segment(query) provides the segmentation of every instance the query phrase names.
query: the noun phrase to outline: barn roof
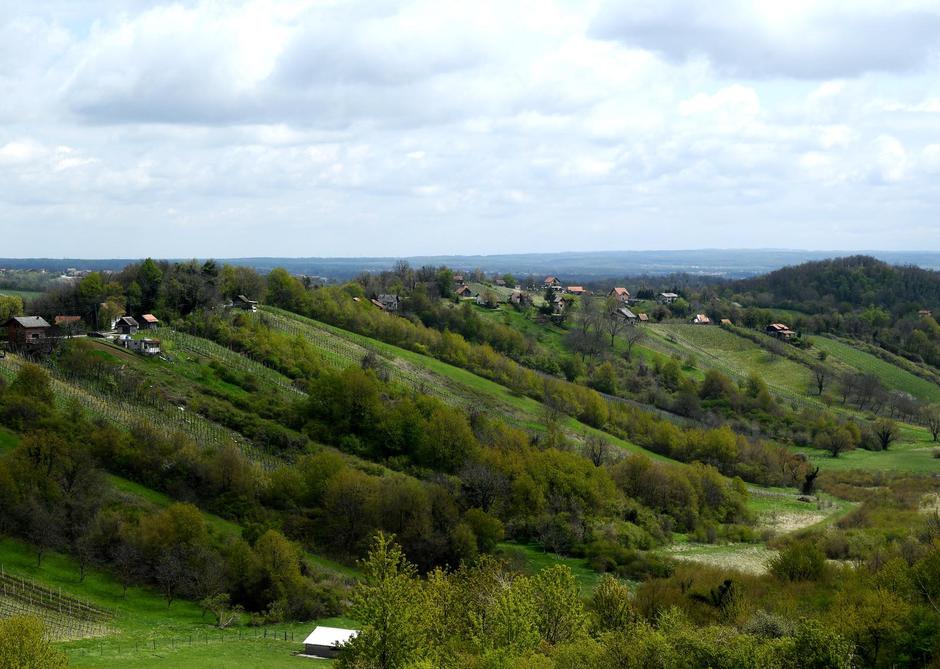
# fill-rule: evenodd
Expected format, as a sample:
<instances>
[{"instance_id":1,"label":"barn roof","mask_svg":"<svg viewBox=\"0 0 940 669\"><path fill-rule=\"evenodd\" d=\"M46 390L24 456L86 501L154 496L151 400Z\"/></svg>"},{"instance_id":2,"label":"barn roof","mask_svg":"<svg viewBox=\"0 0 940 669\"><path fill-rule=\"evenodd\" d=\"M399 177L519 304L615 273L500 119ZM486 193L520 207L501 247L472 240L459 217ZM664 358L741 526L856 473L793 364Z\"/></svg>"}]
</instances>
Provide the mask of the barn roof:
<instances>
[{"instance_id":1,"label":"barn roof","mask_svg":"<svg viewBox=\"0 0 940 669\"><path fill-rule=\"evenodd\" d=\"M314 629L303 642L306 645L316 645L332 647L341 645L358 635L358 631L340 628L336 628L323 626L317 626Z\"/></svg>"},{"instance_id":2,"label":"barn roof","mask_svg":"<svg viewBox=\"0 0 940 669\"><path fill-rule=\"evenodd\" d=\"M159 323L159 319L152 314L142 314L142 320L146 322L151 324L155 323Z\"/></svg>"},{"instance_id":3,"label":"barn roof","mask_svg":"<svg viewBox=\"0 0 940 669\"><path fill-rule=\"evenodd\" d=\"M45 319L39 316L13 316L7 320L5 324L8 324L15 321L19 326L26 328L47 328L51 326Z\"/></svg>"}]
</instances>

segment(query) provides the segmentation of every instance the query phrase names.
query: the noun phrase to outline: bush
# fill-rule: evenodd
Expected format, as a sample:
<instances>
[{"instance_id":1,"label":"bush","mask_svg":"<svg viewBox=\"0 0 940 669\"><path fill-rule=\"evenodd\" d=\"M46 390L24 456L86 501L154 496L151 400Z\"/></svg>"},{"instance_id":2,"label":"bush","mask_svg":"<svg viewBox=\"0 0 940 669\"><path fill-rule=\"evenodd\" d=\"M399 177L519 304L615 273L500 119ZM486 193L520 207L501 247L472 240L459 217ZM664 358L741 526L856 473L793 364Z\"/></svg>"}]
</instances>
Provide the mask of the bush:
<instances>
[{"instance_id":1,"label":"bush","mask_svg":"<svg viewBox=\"0 0 940 669\"><path fill-rule=\"evenodd\" d=\"M44 638L44 626L40 619L33 617L13 617L0 620L0 669L58 669L67 667L68 663L64 654L53 648L49 641Z\"/></svg>"},{"instance_id":2,"label":"bush","mask_svg":"<svg viewBox=\"0 0 940 669\"><path fill-rule=\"evenodd\" d=\"M771 573L781 580L794 581L819 581L825 576L827 570L826 557L822 550L813 542L806 540L792 543L771 560L770 567Z\"/></svg>"}]
</instances>

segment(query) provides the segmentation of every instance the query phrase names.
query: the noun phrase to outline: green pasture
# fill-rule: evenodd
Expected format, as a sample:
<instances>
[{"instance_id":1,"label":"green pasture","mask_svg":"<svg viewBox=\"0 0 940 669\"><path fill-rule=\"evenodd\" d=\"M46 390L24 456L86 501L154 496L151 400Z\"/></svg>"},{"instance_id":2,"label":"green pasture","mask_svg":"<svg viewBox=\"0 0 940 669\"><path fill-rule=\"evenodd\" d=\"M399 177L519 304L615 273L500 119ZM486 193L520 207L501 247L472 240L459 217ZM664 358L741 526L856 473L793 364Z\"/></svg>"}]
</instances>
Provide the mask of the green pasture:
<instances>
[{"instance_id":1,"label":"green pasture","mask_svg":"<svg viewBox=\"0 0 940 669\"><path fill-rule=\"evenodd\" d=\"M830 356L858 371L875 375L889 388L906 392L922 400L933 402L940 402L940 386L867 352L835 339L820 337L813 337L813 344Z\"/></svg>"}]
</instances>

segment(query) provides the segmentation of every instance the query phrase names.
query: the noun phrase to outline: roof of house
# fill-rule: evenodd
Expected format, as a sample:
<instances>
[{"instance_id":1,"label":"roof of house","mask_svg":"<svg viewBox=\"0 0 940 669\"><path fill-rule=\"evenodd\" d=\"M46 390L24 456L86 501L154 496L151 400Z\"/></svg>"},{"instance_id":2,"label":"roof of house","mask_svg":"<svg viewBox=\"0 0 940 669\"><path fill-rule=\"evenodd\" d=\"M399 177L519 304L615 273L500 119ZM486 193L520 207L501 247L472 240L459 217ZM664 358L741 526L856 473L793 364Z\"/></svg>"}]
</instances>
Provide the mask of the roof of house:
<instances>
[{"instance_id":1,"label":"roof of house","mask_svg":"<svg viewBox=\"0 0 940 669\"><path fill-rule=\"evenodd\" d=\"M249 299L248 297L240 293L237 297L238 300L242 302L249 303L258 303L256 302L258 301Z\"/></svg>"},{"instance_id":2,"label":"roof of house","mask_svg":"<svg viewBox=\"0 0 940 669\"><path fill-rule=\"evenodd\" d=\"M697 323L710 323L711 321L707 315L703 314L697 314L693 320Z\"/></svg>"},{"instance_id":3,"label":"roof of house","mask_svg":"<svg viewBox=\"0 0 940 669\"><path fill-rule=\"evenodd\" d=\"M40 316L12 316L3 324L7 325L13 322L24 328L47 328L52 326Z\"/></svg>"},{"instance_id":4,"label":"roof of house","mask_svg":"<svg viewBox=\"0 0 940 669\"><path fill-rule=\"evenodd\" d=\"M649 318L648 314L644 313L640 313L639 315L638 313L638 318L640 321L644 321L644 322L649 320Z\"/></svg>"},{"instance_id":5,"label":"roof of house","mask_svg":"<svg viewBox=\"0 0 940 669\"><path fill-rule=\"evenodd\" d=\"M143 314L141 318L144 322L153 324L154 323L160 323L159 319L152 314Z\"/></svg>"},{"instance_id":6,"label":"roof of house","mask_svg":"<svg viewBox=\"0 0 940 669\"><path fill-rule=\"evenodd\" d=\"M617 296L625 296L623 295L629 296L630 294L626 288L622 287L615 287L610 291Z\"/></svg>"},{"instance_id":7,"label":"roof of house","mask_svg":"<svg viewBox=\"0 0 940 669\"><path fill-rule=\"evenodd\" d=\"M385 306L379 301L375 299L370 299L370 302L377 307L384 310Z\"/></svg>"},{"instance_id":8,"label":"roof of house","mask_svg":"<svg viewBox=\"0 0 940 669\"><path fill-rule=\"evenodd\" d=\"M778 331L785 331L790 330L788 326L782 323L773 323L768 326L768 328Z\"/></svg>"},{"instance_id":9,"label":"roof of house","mask_svg":"<svg viewBox=\"0 0 940 669\"><path fill-rule=\"evenodd\" d=\"M358 630L353 630L322 626L317 626L306 638L303 643L306 645L316 645L332 647L342 645L358 635Z\"/></svg>"},{"instance_id":10,"label":"roof of house","mask_svg":"<svg viewBox=\"0 0 940 669\"><path fill-rule=\"evenodd\" d=\"M722 325L733 325L732 321L730 319L726 318L723 318L719 320Z\"/></svg>"},{"instance_id":11,"label":"roof of house","mask_svg":"<svg viewBox=\"0 0 940 669\"><path fill-rule=\"evenodd\" d=\"M131 316L123 316L116 321L116 325L120 324L124 324L133 327L138 327L139 323Z\"/></svg>"},{"instance_id":12,"label":"roof of house","mask_svg":"<svg viewBox=\"0 0 940 669\"><path fill-rule=\"evenodd\" d=\"M570 286L566 288L568 291L573 293L576 292L585 292L585 289L581 286Z\"/></svg>"},{"instance_id":13,"label":"roof of house","mask_svg":"<svg viewBox=\"0 0 940 669\"><path fill-rule=\"evenodd\" d=\"M635 319L637 318L636 314L626 307L621 308L616 310L619 314L628 319Z\"/></svg>"},{"instance_id":14,"label":"roof of house","mask_svg":"<svg viewBox=\"0 0 940 669\"><path fill-rule=\"evenodd\" d=\"M54 319L54 324L57 325L68 324L77 322L81 321L81 316L56 315Z\"/></svg>"},{"instance_id":15,"label":"roof of house","mask_svg":"<svg viewBox=\"0 0 940 669\"><path fill-rule=\"evenodd\" d=\"M672 298L678 298L678 294L673 292L664 292L659 294L661 297Z\"/></svg>"},{"instance_id":16,"label":"roof of house","mask_svg":"<svg viewBox=\"0 0 940 669\"><path fill-rule=\"evenodd\" d=\"M543 283L546 284L550 284L554 283L558 281L557 277L553 276L549 276L547 277L546 277Z\"/></svg>"}]
</instances>

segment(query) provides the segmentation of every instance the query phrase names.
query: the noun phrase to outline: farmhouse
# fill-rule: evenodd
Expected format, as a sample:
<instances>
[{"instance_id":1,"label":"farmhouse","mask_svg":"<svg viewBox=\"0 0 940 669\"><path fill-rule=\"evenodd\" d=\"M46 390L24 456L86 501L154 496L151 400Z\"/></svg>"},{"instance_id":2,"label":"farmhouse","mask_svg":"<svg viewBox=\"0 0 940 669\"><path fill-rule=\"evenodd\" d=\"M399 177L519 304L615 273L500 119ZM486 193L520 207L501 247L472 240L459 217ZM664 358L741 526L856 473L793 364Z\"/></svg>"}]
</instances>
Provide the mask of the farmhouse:
<instances>
[{"instance_id":1,"label":"farmhouse","mask_svg":"<svg viewBox=\"0 0 940 669\"><path fill-rule=\"evenodd\" d=\"M673 292L663 292L658 295L657 301L662 304L671 304L675 302L679 297L679 295Z\"/></svg>"},{"instance_id":2,"label":"farmhouse","mask_svg":"<svg viewBox=\"0 0 940 669\"><path fill-rule=\"evenodd\" d=\"M627 324L634 325L638 320L638 316L627 307L622 307L613 311L614 315L624 320Z\"/></svg>"},{"instance_id":3,"label":"farmhouse","mask_svg":"<svg viewBox=\"0 0 940 669\"><path fill-rule=\"evenodd\" d=\"M588 292L581 286L569 286L566 290L567 293L574 295L584 295Z\"/></svg>"},{"instance_id":4,"label":"farmhouse","mask_svg":"<svg viewBox=\"0 0 940 669\"><path fill-rule=\"evenodd\" d=\"M797 334L785 324L781 323L772 323L766 327L765 331L767 335L783 340L788 341Z\"/></svg>"},{"instance_id":5,"label":"farmhouse","mask_svg":"<svg viewBox=\"0 0 940 669\"><path fill-rule=\"evenodd\" d=\"M154 329L160 327L160 321L152 314L143 314L141 317L141 329Z\"/></svg>"},{"instance_id":6,"label":"farmhouse","mask_svg":"<svg viewBox=\"0 0 940 669\"><path fill-rule=\"evenodd\" d=\"M615 297L619 300L625 304L628 304L630 300L630 292L626 288L622 287L615 287L608 293L608 297Z\"/></svg>"},{"instance_id":7,"label":"farmhouse","mask_svg":"<svg viewBox=\"0 0 940 669\"><path fill-rule=\"evenodd\" d=\"M692 324L697 325L711 325L711 319L707 315L703 314L696 314L692 320Z\"/></svg>"},{"instance_id":8,"label":"farmhouse","mask_svg":"<svg viewBox=\"0 0 940 669\"><path fill-rule=\"evenodd\" d=\"M393 312L399 310L400 302L398 295L390 294L380 294L376 298L384 310Z\"/></svg>"},{"instance_id":9,"label":"farmhouse","mask_svg":"<svg viewBox=\"0 0 940 669\"><path fill-rule=\"evenodd\" d=\"M358 631L340 628L317 626L304 641L304 653L309 656L329 659L337 657L340 647L358 635Z\"/></svg>"},{"instance_id":10,"label":"farmhouse","mask_svg":"<svg viewBox=\"0 0 940 669\"><path fill-rule=\"evenodd\" d=\"M240 293L233 301L233 307L252 312L256 312L258 307L258 302L255 300L251 300L246 296Z\"/></svg>"},{"instance_id":11,"label":"farmhouse","mask_svg":"<svg viewBox=\"0 0 940 669\"><path fill-rule=\"evenodd\" d=\"M526 293L520 290L514 290L508 298L509 303L515 306L522 307L529 306L532 302L531 297Z\"/></svg>"},{"instance_id":12,"label":"farmhouse","mask_svg":"<svg viewBox=\"0 0 940 669\"><path fill-rule=\"evenodd\" d=\"M476 297L476 295L471 288L467 285L462 285L456 289L455 294L460 298L471 298Z\"/></svg>"},{"instance_id":13,"label":"farmhouse","mask_svg":"<svg viewBox=\"0 0 940 669\"><path fill-rule=\"evenodd\" d=\"M115 327L121 334L128 335L133 335L139 330L139 323L132 316L123 316L115 321Z\"/></svg>"},{"instance_id":14,"label":"farmhouse","mask_svg":"<svg viewBox=\"0 0 940 669\"><path fill-rule=\"evenodd\" d=\"M544 279L543 283L544 287L553 290L560 291L564 289L560 281L554 276L549 276Z\"/></svg>"},{"instance_id":15,"label":"farmhouse","mask_svg":"<svg viewBox=\"0 0 940 669\"><path fill-rule=\"evenodd\" d=\"M7 330L7 340L9 345L14 348L34 346L41 343L45 340L50 324L39 316L13 316L3 323Z\"/></svg>"}]
</instances>

